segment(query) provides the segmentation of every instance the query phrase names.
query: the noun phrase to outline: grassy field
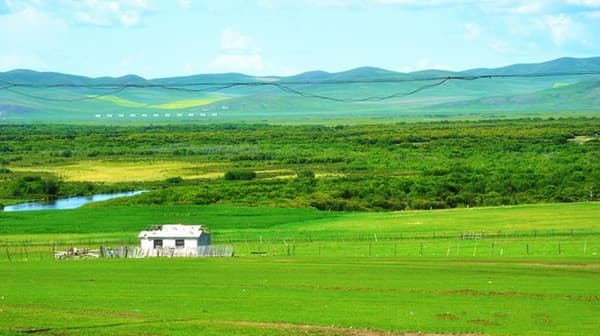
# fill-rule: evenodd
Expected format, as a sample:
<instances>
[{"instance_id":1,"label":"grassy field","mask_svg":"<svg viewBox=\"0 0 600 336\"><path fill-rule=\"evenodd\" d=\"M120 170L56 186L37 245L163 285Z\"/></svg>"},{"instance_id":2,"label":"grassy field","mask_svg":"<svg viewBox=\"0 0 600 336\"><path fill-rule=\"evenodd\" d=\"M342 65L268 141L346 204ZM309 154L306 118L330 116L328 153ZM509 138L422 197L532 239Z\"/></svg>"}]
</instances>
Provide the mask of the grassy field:
<instances>
[{"instance_id":1,"label":"grassy field","mask_svg":"<svg viewBox=\"0 0 600 336\"><path fill-rule=\"evenodd\" d=\"M183 178L215 178L224 176L220 164L215 162L211 163L154 160L136 161L115 161L85 160L76 163L27 167L15 167L13 171L22 172L42 172L51 173L69 182L102 182L106 183L129 182L159 181L170 177L179 176Z\"/></svg>"},{"instance_id":2,"label":"grassy field","mask_svg":"<svg viewBox=\"0 0 600 336\"><path fill-rule=\"evenodd\" d=\"M0 335L185 335L385 335L406 333L508 335L597 335L600 264L600 202L445 210L378 213L327 212L310 209L217 206L112 206L108 203L75 210L0 213L0 310ZM127 244L137 245L136 234L148 224L203 223L210 227L215 243L235 245L236 257L229 259L114 259L56 261L50 259L51 244L56 248ZM483 233L482 239L462 240L461 234ZM265 252L265 256L254 256L255 251Z\"/></svg>"},{"instance_id":3,"label":"grassy field","mask_svg":"<svg viewBox=\"0 0 600 336\"><path fill-rule=\"evenodd\" d=\"M0 333L6 335L38 334L43 335L230 335L374 335L409 332L418 333L521 335L597 335L599 276L598 264L568 264L544 262L409 259L287 258L244 258L225 260L104 260L65 262L27 262L4 264L0 270Z\"/></svg>"},{"instance_id":4,"label":"grassy field","mask_svg":"<svg viewBox=\"0 0 600 336\"><path fill-rule=\"evenodd\" d=\"M51 248L84 247L96 248L101 244L115 247L121 245L137 246L137 233L152 224L183 223L191 224L200 223L210 227L214 243L234 245L237 256L248 256L258 251L272 256L325 257L480 257L484 258L505 257L541 258L548 257L565 258L572 257L596 259L600 257L600 203L572 203L428 211L411 211L380 213L327 212L310 209L219 206L99 206L73 210L0 213L0 248L4 247L0 259L44 259L49 258Z\"/></svg>"},{"instance_id":5,"label":"grassy field","mask_svg":"<svg viewBox=\"0 0 600 336\"><path fill-rule=\"evenodd\" d=\"M121 107L132 108L143 108L154 109L171 110L186 109L209 105L219 101L228 99L228 97L222 96L214 95L203 98L178 100L157 104L150 104L137 102L129 100L116 96L103 96L93 97L96 99L114 104Z\"/></svg>"}]
</instances>

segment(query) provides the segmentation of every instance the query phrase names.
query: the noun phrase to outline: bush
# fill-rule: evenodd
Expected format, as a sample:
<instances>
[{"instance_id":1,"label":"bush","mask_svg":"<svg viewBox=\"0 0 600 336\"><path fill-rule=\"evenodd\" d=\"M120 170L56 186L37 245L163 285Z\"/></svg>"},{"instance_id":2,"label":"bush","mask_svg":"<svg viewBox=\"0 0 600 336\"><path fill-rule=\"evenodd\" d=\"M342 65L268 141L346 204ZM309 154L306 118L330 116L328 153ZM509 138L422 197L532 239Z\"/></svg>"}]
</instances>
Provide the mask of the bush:
<instances>
[{"instance_id":1,"label":"bush","mask_svg":"<svg viewBox=\"0 0 600 336\"><path fill-rule=\"evenodd\" d=\"M170 177L165 180L166 183L174 184L178 184L182 182L183 182L183 178L179 176L174 176L176 177Z\"/></svg>"},{"instance_id":2,"label":"bush","mask_svg":"<svg viewBox=\"0 0 600 336\"><path fill-rule=\"evenodd\" d=\"M256 178L256 172L252 171L242 170L236 170L232 171L227 171L224 175L224 179L227 180L252 180Z\"/></svg>"},{"instance_id":3,"label":"bush","mask_svg":"<svg viewBox=\"0 0 600 336\"><path fill-rule=\"evenodd\" d=\"M309 170L302 170L304 171L299 171L297 174L297 178L311 180L315 178L315 175L313 171Z\"/></svg>"}]
</instances>

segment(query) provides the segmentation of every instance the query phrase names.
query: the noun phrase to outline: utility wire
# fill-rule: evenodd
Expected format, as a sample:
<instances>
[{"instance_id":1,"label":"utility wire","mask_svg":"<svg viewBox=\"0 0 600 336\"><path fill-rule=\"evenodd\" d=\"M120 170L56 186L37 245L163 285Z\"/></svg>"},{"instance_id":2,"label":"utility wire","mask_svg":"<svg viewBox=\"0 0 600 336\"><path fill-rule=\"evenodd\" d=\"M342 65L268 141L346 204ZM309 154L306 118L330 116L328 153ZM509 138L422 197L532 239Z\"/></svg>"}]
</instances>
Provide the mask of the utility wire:
<instances>
[{"instance_id":1,"label":"utility wire","mask_svg":"<svg viewBox=\"0 0 600 336\"><path fill-rule=\"evenodd\" d=\"M95 99L105 96L116 94L123 91L128 87L123 87L116 89L112 91L97 95L79 97L77 98L61 98L42 96L35 95L20 91L15 90L10 87L2 87L1 89L20 95L32 98L37 99L48 101L63 102L74 102Z\"/></svg>"},{"instance_id":2,"label":"utility wire","mask_svg":"<svg viewBox=\"0 0 600 336\"><path fill-rule=\"evenodd\" d=\"M582 72L560 72L525 74L494 74L472 75L439 76L408 78L366 79L344 80L265 81L243 82L197 82L164 84L153 82L134 84L107 83L101 84L53 83L17 83L1 80L0 82L5 84L0 90L6 90L10 92L32 98L50 101L73 102L94 99L118 93L128 89L160 89L193 93L214 92L237 87L275 87L282 91L303 97L320 99L339 102L357 102L380 101L409 96L434 87L442 85L449 81L461 80L468 81L483 79L506 78L527 78L592 75L600 75L600 71L586 71ZM407 92L399 92L384 96L376 96L361 98L340 98L318 94L294 88L291 86L306 85L344 85L349 84L402 83L421 82L436 81L435 83L424 85ZM18 90L14 88L48 89L55 88L80 88L102 90L112 90L106 93L75 98L59 98L35 95Z\"/></svg>"}]
</instances>

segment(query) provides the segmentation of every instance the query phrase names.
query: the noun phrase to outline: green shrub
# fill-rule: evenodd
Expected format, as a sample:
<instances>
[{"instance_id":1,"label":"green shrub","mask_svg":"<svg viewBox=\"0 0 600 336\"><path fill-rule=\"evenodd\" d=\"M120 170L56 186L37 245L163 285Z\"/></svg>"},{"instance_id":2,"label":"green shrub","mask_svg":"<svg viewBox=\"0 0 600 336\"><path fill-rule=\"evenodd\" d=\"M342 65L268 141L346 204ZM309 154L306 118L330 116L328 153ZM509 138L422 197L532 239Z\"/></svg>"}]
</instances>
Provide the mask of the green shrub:
<instances>
[{"instance_id":1,"label":"green shrub","mask_svg":"<svg viewBox=\"0 0 600 336\"><path fill-rule=\"evenodd\" d=\"M178 184L182 182L183 182L183 178L179 176L174 176L176 177L170 177L165 180L166 183L174 184Z\"/></svg>"},{"instance_id":2,"label":"green shrub","mask_svg":"<svg viewBox=\"0 0 600 336\"><path fill-rule=\"evenodd\" d=\"M232 171L227 171L224 175L224 179L227 180L252 180L256 178L256 172L252 171L242 170L236 170Z\"/></svg>"}]
</instances>

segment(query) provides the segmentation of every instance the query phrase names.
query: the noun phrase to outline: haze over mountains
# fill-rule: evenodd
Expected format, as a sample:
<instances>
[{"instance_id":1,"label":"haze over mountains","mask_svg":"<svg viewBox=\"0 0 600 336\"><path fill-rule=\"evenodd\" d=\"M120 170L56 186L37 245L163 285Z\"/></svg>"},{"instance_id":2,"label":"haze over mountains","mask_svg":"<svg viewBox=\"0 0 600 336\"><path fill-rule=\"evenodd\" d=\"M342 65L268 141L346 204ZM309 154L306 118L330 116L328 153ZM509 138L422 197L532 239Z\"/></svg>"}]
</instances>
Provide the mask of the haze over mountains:
<instances>
[{"instance_id":1,"label":"haze over mountains","mask_svg":"<svg viewBox=\"0 0 600 336\"><path fill-rule=\"evenodd\" d=\"M362 118L477 115L492 116L520 113L585 112L600 111L600 75L574 75L466 80L451 80L411 95L403 95L441 80L382 83L338 83L344 82L443 78L449 76L512 75L543 75L561 73L600 72L600 57L587 58L562 58L537 64L517 64L491 69L474 69L458 72L439 70L427 70L408 73L401 73L373 67L363 67L336 73L321 71L311 71L292 76L269 76L257 77L238 73L204 74L181 77L147 79L134 75L94 78L59 73L16 70L0 73L0 121L33 121L106 120L111 118L163 120L169 118L227 120L245 119L250 120L362 117ZM295 91L345 100L376 98L371 101L355 102L339 102L298 95L275 86L242 86L224 87L230 83L288 83ZM155 88L118 87L124 85L140 85L157 84L175 87L199 83L203 85L185 86L187 90ZM110 85L115 87L105 88L72 87L80 85ZM32 84L39 87L10 87L9 84ZM377 100L392 95L398 96L391 99ZM60 85L48 89L45 85Z\"/></svg>"}]
</instances>

